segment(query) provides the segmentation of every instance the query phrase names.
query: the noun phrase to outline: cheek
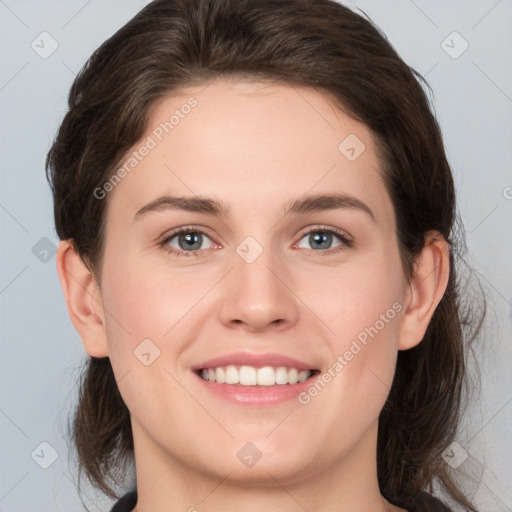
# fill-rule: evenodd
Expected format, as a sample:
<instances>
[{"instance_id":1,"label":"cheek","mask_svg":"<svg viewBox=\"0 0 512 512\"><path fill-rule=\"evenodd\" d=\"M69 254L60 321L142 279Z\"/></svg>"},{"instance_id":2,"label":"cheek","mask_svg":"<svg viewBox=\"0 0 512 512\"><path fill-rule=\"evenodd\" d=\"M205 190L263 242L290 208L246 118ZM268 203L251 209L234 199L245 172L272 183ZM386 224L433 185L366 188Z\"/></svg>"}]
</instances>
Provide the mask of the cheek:
<instances>
[{"instance_id":1,"label":"cheek","mask_svg":"<svg viewBox=\"0 0 512 512\"><path fill-rule=\"evenodd\" d=\"M180 357L194 341L200 337L201 324L196 318L203 303L202 299L215 282L215 276L206 275L191 277L190 273L169 272L169 270L129 262L130 258L125 258L116 265L111 264L109 273L104 272L103 297L107 320L106 329L109 348L109 355L122 394L127 404L135 409L143 391L148 395L153 395L155 391L169 388L169 392L180 394L180 388L176 387L171 375L177 375Z\"/></svg>"},{"instance_id":2,"label":"cheek","mask_svg":"<svg viewBox=\"0 0 512 512\"><path fill-rule=\"evenodd\" d=\"M330 340L330 360L319 376L303 394L299 395L299 403L305 406L304 411L307 417L322 418L321 427L315 425L316 434L326 439L345 439L333 448L333 457L339 456L347 447L355 443L357 439L377 422L390 390L395 372L401 306L399 302L389 303L387 298L380 297L382 308L376 301L370 309L366 301L364 310L358 309L356 303L346 303L345 308L345 316L335 326L337 335Z\"/></svg>"},{"instance_id":3,"label":"cheek","mask_svg":"<svg viewBox=\"0 0 512 512\"><path fill-rule=\"evenodd\" d=\"M371 344L376 348L382 345L388 346L392 350L396 348L398 329L403 304L404 294L407 288L406 283L398 258L383 251L376 255L369 255L350 265L327 269L309 276L302 282L306 283L300 293L310 302L315 311L319 311L319 316L330 329L332 335L328 337L331 348L338 354L350 348L351 343L355 340L362 346L370 346L369 341L375 339L381 342Z\"/></svg>"},{"instance_id":4,"label":"cheek","mask_svg":"<svg viewBox=\"0 0 512 512\"><path fill-rule=\"evenodd\" d=\"M186 319L188 314L199 301L210 285L207 278L191 277L190 273L186 274L172 273L165 269L153 268L138 264L131 264L125 261L123 265L117 267L106 277L103 295L105 308L110 318L109 326L113 343L118 343L118 337L125 338L129 332L130 343L135 345L147 337L158 343L172 335L173 328Z\"/></svg>"},{"instance_id":5,"label":"cheek","mask_svg":"<svg viewBox=\"0 0 512 512\"><path fill-rule=\"evenodd\" d=\"M105 275L103 297L106 314L106 330L109 347L109 356L120 392L132 415L143 418L154 407L156 395L178 397L186 403L187 397L182 397L183 391L172 377L176 374L176 361L186 342L177 335L183 328L190 328L187 313L191 306L201 295L200 286L184 286L175 279L171 282L161 273L139 268L126 260L117 266L112 265L110 273Z\"/></svg>"},{"instance_id":6,"label":"cheek","mask_svg":"<svg viewBox=\"0 0 512 512\"><path fill-rule=\"evenodd\" d=\"M331 276L328 289L322 300L316 303L316 308L323 313L322 318L334 334L326 338L329 344L330 361L322 379L329 391L325 394L321 383L307 395L324 396L319 400L325 407L330 403L350 403L352 408L358 409L360 418L375 419L384 404L393 380L397 355L400 324L403 313L403 301L406 282L398 259L388 258L376 258L361 265L351 267L347 272L339 271ZM346 413L340 410L338 414L342 415ZM305 401L313 397L305 396Z\"/></svg>"}]
</instances>

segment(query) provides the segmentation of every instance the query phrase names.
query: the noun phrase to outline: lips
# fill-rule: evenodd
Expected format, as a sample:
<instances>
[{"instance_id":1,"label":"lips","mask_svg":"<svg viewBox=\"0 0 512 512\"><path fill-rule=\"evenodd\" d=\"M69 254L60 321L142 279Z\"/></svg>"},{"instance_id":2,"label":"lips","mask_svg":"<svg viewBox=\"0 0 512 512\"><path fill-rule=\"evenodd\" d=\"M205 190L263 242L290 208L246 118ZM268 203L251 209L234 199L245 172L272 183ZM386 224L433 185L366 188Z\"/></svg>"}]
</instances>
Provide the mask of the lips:
<instances>
[{"instance_id":1,"label":"lips","mask_svg":"<svg viewBox=\"0 0 512 512\"><path fill-rule=\"evenodd\" d=\"M259 386L292 385L303 382L319 371L312 364L283 355L274 353L260 354L242 352L227 355L208 360L192 367L195 372L206 381L222 384L246 386Z\"/></svg>"},{"instance_id":2,"label":"lips","mask_svg":"<svg viewBox=\"0 0 512 512\"><path fill-rule=\"evenodd\" d=\"M258 354L246 352L238 352L207 360L199 364L192 366L192 370L196 371L199 370L227 366L231 365L238 366L249 366L259 368L266 366L294 368L298 370L314 370L315 366L311 363L306 362L280 354L274 353Z\"/></svg>"}]
</instances>

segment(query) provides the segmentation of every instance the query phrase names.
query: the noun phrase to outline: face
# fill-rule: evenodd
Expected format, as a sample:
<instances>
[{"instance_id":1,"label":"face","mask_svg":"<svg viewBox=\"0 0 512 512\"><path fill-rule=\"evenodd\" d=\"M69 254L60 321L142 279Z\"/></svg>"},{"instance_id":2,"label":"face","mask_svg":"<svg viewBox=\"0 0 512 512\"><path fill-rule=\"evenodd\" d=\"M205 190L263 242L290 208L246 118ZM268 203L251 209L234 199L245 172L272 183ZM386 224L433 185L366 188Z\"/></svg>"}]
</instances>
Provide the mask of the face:
<instances>
[{"instance_id":1,"label":"face","mask_svg":"<svg viewBox=\"0 0 512 512\"><path fill-rule=\"evenodd\" d=\"M408 284L400 263L393 206L385 187L374 141L369 130L334 107L324 95L311 89L236 81L219 80L160 101L152 111L146 134L131 152L115 186L109 186L105 249L101 273L101 296L105 312L107 349L122 396L131 414L136 451L167 467L187 468L217 477L257 481L271 474L284 484L317 475L358 455L374 463L377 421L393 378Z\"/></svg>"}]
</instances>

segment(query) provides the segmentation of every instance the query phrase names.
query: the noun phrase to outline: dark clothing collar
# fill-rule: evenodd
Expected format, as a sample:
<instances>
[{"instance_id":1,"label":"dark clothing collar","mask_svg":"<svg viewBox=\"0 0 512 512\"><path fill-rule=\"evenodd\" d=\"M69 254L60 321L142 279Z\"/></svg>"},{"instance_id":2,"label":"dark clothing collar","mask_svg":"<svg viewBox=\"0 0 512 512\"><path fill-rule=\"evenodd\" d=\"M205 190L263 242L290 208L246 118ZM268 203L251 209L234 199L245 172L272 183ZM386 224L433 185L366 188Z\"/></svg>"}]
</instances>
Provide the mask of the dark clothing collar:
<instances>
[{"instance_id":1,"label":"dark clothing collar","mask_svg":"<svg viewBox=\"0 0 512 512\"><path fill-rule=\"evenodd\" d=\"M424 492L422 492L413 500L404 501L387 499L396 506L403 508L409 512L451 512L442 502L430 495ZM130 512L135 508L137 501L137 491L131 491L123 496L114 506L111 510L111 512Z\"/></svg>"}]
</instances>

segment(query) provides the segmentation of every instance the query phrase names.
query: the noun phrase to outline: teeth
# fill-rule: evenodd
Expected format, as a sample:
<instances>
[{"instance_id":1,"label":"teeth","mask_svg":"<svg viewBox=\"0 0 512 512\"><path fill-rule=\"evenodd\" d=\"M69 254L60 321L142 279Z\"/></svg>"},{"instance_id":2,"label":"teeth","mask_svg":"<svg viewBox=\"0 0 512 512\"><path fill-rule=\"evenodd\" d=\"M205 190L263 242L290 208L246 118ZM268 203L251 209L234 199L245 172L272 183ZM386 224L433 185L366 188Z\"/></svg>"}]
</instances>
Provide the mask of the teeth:
<instances>
[{"instance_id":1,"label":"teeth","mask_svg":"<svg viewBox=\"0 0 512 512\"><path fill-rule=\"evenodd\" d=\"M234 366L228 366L226 369L226 383L229 384L235 384L239 383L239 374L238 369Z\"/></svg>"},{"instance_id":2,"label":"teeth","mask_svg":"<svg viewBox=\"0 0 512 512\"><path fill-rule=\"evenodd\" d=\"M308 370L303 370L298 373L298 382L303 382L309 377L310 373Z\"/></svg>"},{"instance_id":3,"label":"teeth","mask_svg":"<svg viewBox=\"0 0 512 512\"><path fill-rule=\"evenodd\" d=\"M275 372L275 383L279 385L289 384L288 370L284 367L279 367Z\"/></svg>"},{"instance_id":4,"label":"teeth","mask_svg":"<svg viewBox=\"0 0 512 512\"><path fill-rule=\"evenodd\" d=\"M270 386L275 385L276 381L276 373L273 367L263 367L258 370L257 375L258 381L258 385L263 386Z\"/></svg>"},{"instance_id":5,"label":"teeth","mask_svg":"<svg viewBox=\"0 0 512 512\"><path fill-rule=\"evenodd\" d=\"M226 381L226 373L224 369L222 368L217 368L215 374L216 379L212 379L219 383L225 383Z\"/></svg>"},{"instance_id":6,"label":"teeth","mask_svg":"<svg viewBox=\"0 0 512 512\"><path fill-rule=\"evenodd\" d=\"M212 382L231 384L239 384L243 386L267 386L293 384L307 380L312 374L311 370L299 370L295 368L277 367L268 366L259 368L248 366L240 366L228 365L230 366L205 369L202 370L202 379Z\"/></svg>"},{"instance_id":7,"label":"teeth","mask_svg":"<svg viewBox=\"0 0 512 512\"><path fill-rule=\"evenodd\" d=\"M239 371L239 383L245 386L256 385L258 380L257 372L255 368L248 366L242 366ZM236 367L235 370L236 372Z\"/></svg>"}]
</instances>

